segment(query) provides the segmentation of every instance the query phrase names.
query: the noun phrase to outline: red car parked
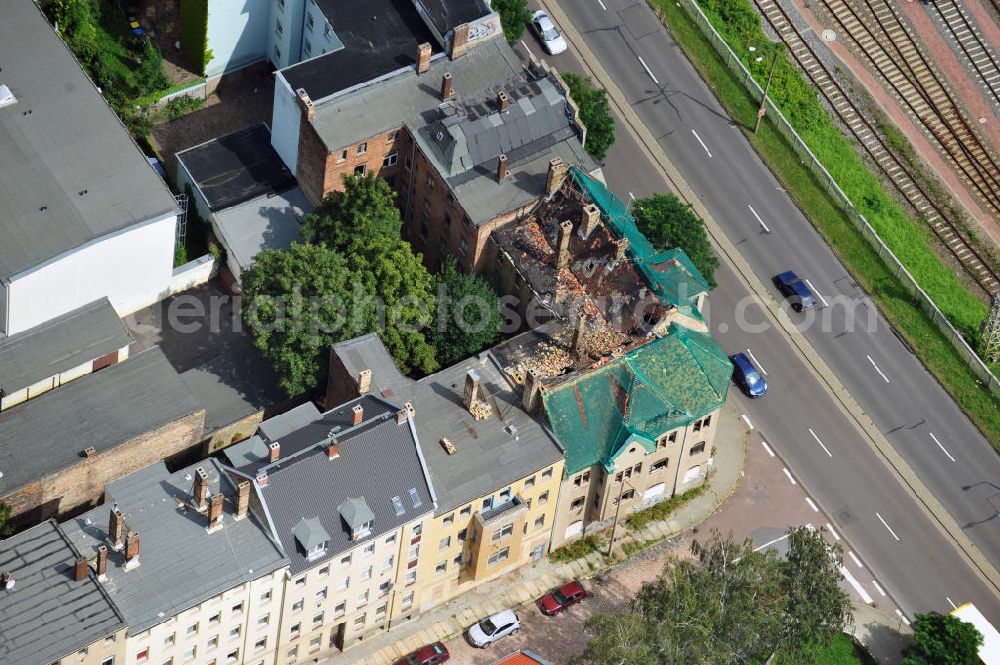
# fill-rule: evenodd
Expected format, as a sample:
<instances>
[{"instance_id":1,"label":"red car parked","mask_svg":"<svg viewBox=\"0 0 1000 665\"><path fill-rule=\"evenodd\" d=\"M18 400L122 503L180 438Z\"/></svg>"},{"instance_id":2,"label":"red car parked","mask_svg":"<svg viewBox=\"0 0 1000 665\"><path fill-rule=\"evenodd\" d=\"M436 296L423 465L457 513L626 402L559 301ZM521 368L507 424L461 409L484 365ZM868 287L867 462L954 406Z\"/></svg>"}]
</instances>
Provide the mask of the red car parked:
<instances>
[{"instance_id":1,"label":"red car parked","mask_svg":"<svg viewBox=\"0 0 1000 665\"><path fill-rule=\"evenodd\" d=\"M549 616L553 616L569 606L574 604L584 599L588 594L578 581L572 581L562 586L550 593L542 597L539 602L543 613Z\"/></svg>"},{"instance_id":2,"label":"red car parked","mask_svg":"<svg viewBox=\"0 0 1000 665\"><path fill-rule=\"evenodd\" d=\"M434 665L447 661L450 657L448 650L440 641L435 643L421 647L412 653L397 661L394 665Z\"/></svg>"}]
</instances>

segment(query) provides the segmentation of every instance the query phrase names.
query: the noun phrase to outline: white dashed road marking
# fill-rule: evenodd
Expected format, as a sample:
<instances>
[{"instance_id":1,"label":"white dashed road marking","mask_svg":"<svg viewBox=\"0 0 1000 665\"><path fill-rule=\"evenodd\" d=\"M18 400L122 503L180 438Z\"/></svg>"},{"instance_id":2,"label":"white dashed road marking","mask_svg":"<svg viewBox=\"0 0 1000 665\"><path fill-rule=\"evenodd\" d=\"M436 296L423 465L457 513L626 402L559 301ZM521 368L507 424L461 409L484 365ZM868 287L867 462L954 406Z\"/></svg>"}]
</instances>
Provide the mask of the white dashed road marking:
<instances>
[{"instance_id":1,"label":"white dashed road marking","mask_svg":"<svg viewBox=\"0 0 1000 665\"><path fill-rule=\"evenodd\" d=\"M775 455L773 451L766 442L762 438L761 443L761 444L769 455L769 456L774 457Z\"/></svg>"},{"instance_id":2,"label":"white dashed road marking","mask_svg":"<svg viewBox=\"0 0 1000 665\"><path fill-rule=\"evenodd\" d=\"M797 485L797 483L787 468L783 467L783 471L789 480L793 485Z\"/></svg>"},{"instance_id":3,"label":"white dashed road marking","mask_svg":"<svg viewBox=\"0 0 1000 665\"><path fill-rule=\"evenodd\" d=\"M823 443L811 428L809 428L808 431L820 446L821 446L828 456L832 458L832 454L829 450Z\"/></svg>"},{"instance_id":4,"label":"white dashed road marking","mask_svg":"<svg viewBox=\"0 0 1000 665\"><path fill-rule=\"evenodd\" d=\"M712 158L712 155L707 146L694 129L691 129L692 133L701 145L710 158Z\"/></svg>"},{"instance_id":5,"label":"white dashed road marking","mask_svg":"<svg viewBox=\"0 0 1000 665\"><path fill-rule=\"evenodd\" d=\"M882 516L877 512L875 514L889 532L894 538L896 541L900 541L900 539L893 530L888 524Z\"/></svg>"}]
</instances>

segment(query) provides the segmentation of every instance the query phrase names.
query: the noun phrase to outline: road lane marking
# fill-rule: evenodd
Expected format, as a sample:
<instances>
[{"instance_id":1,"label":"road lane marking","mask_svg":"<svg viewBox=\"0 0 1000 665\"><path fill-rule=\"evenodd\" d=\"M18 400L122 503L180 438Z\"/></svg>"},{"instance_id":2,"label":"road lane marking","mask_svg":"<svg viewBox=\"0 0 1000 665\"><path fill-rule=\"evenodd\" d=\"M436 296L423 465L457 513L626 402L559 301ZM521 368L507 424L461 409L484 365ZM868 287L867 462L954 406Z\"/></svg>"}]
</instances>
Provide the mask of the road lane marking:
<instances>
[{"instance_id":1,"label":"road lane marking","mask_svg":"<svg viewBox=\"0 0 1000 665\"><path fill-rule=\"evenodd\" d=\"M642 58L641 56L637 56L639 61L646 72L654 82L655 84L659 85L659 82L653 73Z\"/></svg>"},{"instance_id":2,"label":"road lane marking","mask_svg":"<svg viewBox=\"0 0 1000 665\"><path fill-rule=\"evenodd\" d=\"M810 289L820 300L823 303L824 307L829 307L828 303L822 295L811 283L807 278L805 281L807 285L808 285Z\"/></svg>"},{"instance_id":3,"label":"road lane marking","mask_svg":"<svg viewBox=\"0 0 1000 665\"><path fill-rule=\"evenodd\" d=\"M743 414L742 413L742 418L745 422L749 430L753 430L754 429L752 424L747 415Z\"/></svg>"},{"instance_id":4,"label":"road lane marking","mask_svg":"<svg viewBox=\"0 0 1000 665\"><path fill-rule=\"evenodd\" d=\"M818 512L819 512L819 509L812 499L810 497L806 496L807 497L804 497L807 504L811 507L813 511Z\"/></svg>"},{"instance_id":5,"label":"road lane marking","mask_svg":"<svg viewBox=\"0 0 1000 665\"><path fill-rule=\"evenodd\" d=\"M756 366L761 372L765 376L769 375L768 374L761 364L757 359L752 352L748 346L747 352L753 361Z\"/></svg>"},{"instance_id":6,"label":"road lane marking","mask_svg":"<svg viewBox=\"0 0 1000 665\"><path fill-rule=\"evenodd\" d=\"M878 373L885 381L887 383L891 382L890 381L877 365L870 355L867 355L866 357Z\"/></svg>"},{"instance_id":7,"label":"road lane marking","mask_svg":"<svg viewBox=\"0 0 1000 665\"><path fill-rule=\"evenodd\" d=\"M528 54L531 59L533 60L535 59L533 54L523 39L519 41L523 47Z\"/></svg>"},{"instance_id":8,"label":"road lane marking","mask_svg":"<svg viewBox=\"0 0 1000 665\"><path fill-rule=\"evenodd\" d=\"M819 444L830 458L832 458L832 454L829 450L823 443L811 428L809 428L808 431Z\"/></svg>"},{"instance_id":9,"label":"road lane marking","mask_svg":"<svg viewBox=\"0 0 1000 665\"><path fill-rule=\"evenodd\" d=\"M956 461L955 459L941 443L933 433L929 433L931 437L938 446L946 455L952 462Z\"/></svg>"},{"instance_id":10,"label":"road lane marking","mask_svg":"<svg viewBox=\"0 0 1000 665\"><path fill-rule=\"evenodd\" d=\"M604 11L607 11L607 7L605 5L602 1L603 0L597 0L598 3Z\"/></svg>"},{"instance_id":11,"label":"road lane marking","mask_svg":"<svg viewBox=\"0 0 1000 665\"><path fill-rule=\"evenodd\" d=\"M873 602L873 599L845 566L841 566L840 571L843 576L859 595L864 603L867 604Z\"/></svg>"},{"instance_id":12,"label":"road lane marking","mask_svg":"<svg viewBox=\"0 0 1000 665\"><path fill-rule=\"evenodd\" d=\"M872 584L877 591L884 597L888 596L887 595L886 593L882 588L877 582L878 581L874 580L873 579Z\"/></svg>"},{"instance_id":13,"label":"road lane marking","mask_svg":"<svg viewBox=\"0 0 1000 665\"><path fill-rule=\"evenodd\" d=\"M755 548L754 549L755 552L758 552L785 539L787 539L789 535L787 532L786 534L780 537L766 543Z\"/></svg>"},{"instance_id":14,"label":"road lane marking","mask_svg":"<svg viewBox=\"0 0 1000 665\"><path fill-rule=\"evenodd\" d=\"M896 613L902 621L902 622L908 626L911 624L899 609L894 610Z\"/></svg>"},{"instance_id":15,"label":"road lane marking","mask_svg":"<svg viewBox=\"0 0 1000 665\"><path fill-rule=\"evenodd\" d=\"M775 455L773 451L768 445L765 440L761 439L761 443L764 448L768 454L772 457L776 456Z\"/></svg>"},{"instance_id":16,"label":"road lane marking","mask_svg":"<svg viewBox=\"0 0 1000 665\"><path fill-rule=\"evenodd\" d=\"M948 597L946 595L946 600L953 609L954 610L958 609L954 602Z\"/></svg>"},{"instance_id":17,"label":"road lane marking","mask_svg":"<svg viewBox=\"0 0 1000 665\"><path fill-rule=\"evenodd\" d=\"M767 226L761 218L750 204L747 205L750 211L757 220L766 233L771 233L770 229Z\"/></svg>"},{"instance_id":18,"label":"road lane marking","mask_svg":"<svg viewBox=\"0 0 1000 665\"><path fill-rule=\"evenodd\" d=\"M789 480L793 485L797 485L797 483L789 471L786 467L783 467L783 471Z\"/></svg>"},{"instance_id":19,"label":"road lane marking","mask_svg":"<svg viewBox=\"0 0 1000 665\"><path fill-rule=\"evenodd\" d=\"M637 199L631 191L628 193L631 200L634 201Z\"/></svg>"},{"instance_id":20,"label":"road lane marking","mask_svg":"<svg viewBox=\"0 0 1000 665\"><path fill-rule=\"evenodd\" d=\"M826 527L836 541L838 541L841 539L840 537L834 529L832 525L828 522L827 524L826 522Z\"/></svg>"},{"instance_id":21,"label":"road lane marking","mask_svg":"<svg viewBox=\"0 0 1000 665\"><path fill-rule=\"evenodd\" d=\"M900 539L884 519L877 511L876 514L877 517L894 538L896 541L900 541Z\"/></svg>"},{"instance_id":22,"label":"road lane marking","mask_svg":"<svg viewBox=\"0 0 1000 665\"><path fill-rule=\"evenodd\" d=\"M692 133L701 145L710 158L712 158L712 155L707 146L694 129L691 129Z\"/></svg>"},{"instance_id":23,"label":"road lane marking","mask_svg":"<svg viewBox=\"0 0 1000 665\"><path fill-rule=\"evenodd\" d=\"M850 557L859 568L863 568L864 567L860 560L859 559L854 553L852 550L849 550L848 553Z\"/></svg>"}]
</instances>

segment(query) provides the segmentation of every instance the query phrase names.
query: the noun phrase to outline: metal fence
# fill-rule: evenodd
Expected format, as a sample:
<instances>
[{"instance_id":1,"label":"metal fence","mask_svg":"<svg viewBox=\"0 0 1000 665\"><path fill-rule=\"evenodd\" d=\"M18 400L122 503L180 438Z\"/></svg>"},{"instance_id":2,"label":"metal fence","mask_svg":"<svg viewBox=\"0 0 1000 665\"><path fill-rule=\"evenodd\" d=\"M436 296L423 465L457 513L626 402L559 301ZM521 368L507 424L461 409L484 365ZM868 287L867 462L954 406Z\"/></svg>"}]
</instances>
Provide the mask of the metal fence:
<instances>
[{"instance_id":1,"label":"metal fence","mask_svg":"<svg viewBox=\"0 0 1000 665\"><path fill-rule=\"evenodd\" d=\"M766 101L768 115L778 130L791 146L804 165L809 169L851 221L908 293L912 296L920 309L925 313L963 359L966 364L994 396L1000 397L1000 382L915 280L908 271L881 239L875 230L855 208L853 204L769 97ZM719 34L694 0L677 0L705 35L733 73L757 101L763 97L763 90L728 44Z\"/></svg>"}]
</instances>

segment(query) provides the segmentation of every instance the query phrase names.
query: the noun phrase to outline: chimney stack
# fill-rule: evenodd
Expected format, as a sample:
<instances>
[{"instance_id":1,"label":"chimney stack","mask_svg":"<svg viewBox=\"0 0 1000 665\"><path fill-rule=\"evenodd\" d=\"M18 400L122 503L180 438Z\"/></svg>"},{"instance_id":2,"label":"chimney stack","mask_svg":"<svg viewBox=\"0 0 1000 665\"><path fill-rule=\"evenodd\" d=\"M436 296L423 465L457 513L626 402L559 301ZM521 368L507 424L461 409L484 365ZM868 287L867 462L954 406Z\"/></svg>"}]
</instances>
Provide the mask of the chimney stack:
<instances>
[{"instance_id":1,"label":"chimney stack","mask_svg":"<svg viewBox=\"0 0 1000 665\"><path fill-rule=\"evenodd\" d=\"M590 233L595 229L600 220L600 209L595 204L591 203L583 207L582 211L580 231L581 235L585 238L589 237Z\"/></svg>"},{"instance_id":2,"label":"chimney stack","mask_svg":"<svg viewBox=\"0 0 1000 665\"><path fill-rule=\"evenodd\" d=\"M415 418L415 408L411 401L404 404L404 409L411 418Z\"/></svg>"},{"instance_id":3,"label":"chimney stack","mask_svg":"<svg viewBox=\"0 0 1000 665\"><path fill-rule=\"evenodd\" d=\"M201 513L206 509L207 505L206 501L207 497L207 474L203 467L198 467L195 472L194 485L194 492L193 501L197 510Z\"/></svg>"},{"instance_id":4,"label":"chimney stack","mask_svg":"<svg viewBox=\"0 0 1000 665\"><path fill-rule=\"evenodd\" d=\"M361 424L364 414L364 410L362 404L357 404L352 407L352 425L355 426Z\"/></svg>"},{"instance_id":5,"label":"chimney stack","mask_svg":"<svg viewBox=\"0 0 1000 665\"><path fill-rule=\"evenodd\" d=\"M629 240L625 237L616 240L616 247L615 260L620 261L624 260L627 250L629 246Z\"/></svg>"},{"instance_id":6,"label":"chimney stack","mask_svg":"<svg viewBox=\"0 0 1000 665\"><path fill-rule=\"evenodd\" d=\"M371 391L371 385L372 373L371 369L365 368L360 371L356 379L357 388L359 396L367 394Z\"/></svg>"},{"instance_id":7,"label":"chimney stack","mask_svg":"<svg viewBox=\"0 0 1000 665\"><path fill-rule=\"evenodd\" d=\"M268 481L268 477L266 471L260 471L256 476L256 480L261 487L266 486Z\"/></svg>"},{"instance_id":8,"label":"chimney stack","mask_svg":"<svg viewBox=\"0 0 1000 665\"><path fill-rule=\"evenodd\" d=\"M497 174L497 178L498 182L502 182L507 175L507 157L504 153L498 156Z\"/></svg>"},{"instance_id":9,"label":"chimney stack","mask_svg":"<svg viewBox=\"0 0 1000 665\"><path fill-rule=\"evenodd\" d=\"M545 191L545 196L550 196L556 192L561 186L566 176L569 166L558 157L554 157L549 163Z\"/></svg>"},{"instance_id":10,"label":"chimney stack","mask_svg":"<svg viewBox=\"0 0 1000 665\"><path fill-rule=\"evenodd\" d=\"M0 576L0 588L5 589L9 589L14 587L15 581L8 572L3 572Z\"/></svg>"},{"instance_id":11,"label":"chimney stack","mask_svg":"<svg viewBox=\"0 0 1000 665\"><path fill-rule=\"evenodd\" d=\"M274 463L279 459L280 455L280 443L276 441L269 444L268 449L268 455L269 463Z\"/></svg>"},{"instance_id":12,"label":"chimney stack","mask_svg":"<svg viewBox=\"0 0 1000 665\"><path fill-rule=\"evenodd\" d=\"M525 375L523 399L523 407L527 413L531 413L535 410L538 400L540 394L541 378L539 374L534 368L530 368Z\"/></svg>"},{"instance_id":13,"label":"chimney stack","mask_svg":"<svg viewBox=\"0 0 1000 665\"><path fill-rule=\"evenodd\" d=\"M108 556L108 548L103 544L97 547L97 556L95 569L99 581L104 579L106 575Z\"/></svg>"},{"instance_id":14,"label":"chimney stack","mask_svg":"<svg viewBox=\"0 0 1000 665\"><path fill-rule=\"evenodd\" d=\"M89 561L85 558L81 558L76 561L74 568L74 580L78 582L86 579L89 568Z\"/></svg>"},{"instance_id":15,"label":"chimney stack","mask_svg":"<svg viewBox=\"0 0 1000 665\"><path fill-rule=\"evenodd\" d=\"M502 90L498 93L497 99L500 113L508 109L510 100L508 95L507 95L506 91Z\"/></svg>"},{"instance_id":16,"label":"chimney stack","mask_svg":"<svg viewBox=\"0 0 1000 665\"><path fill-rule=\"evenodd\" d=\"M307 120L311 120L315 119L315 106L306 90L303 88L298 88L296 92L298 99L299 105Z\"/></svg>"},{"instance_id":17,"label":"chimney stack","mask_svg":"<svg viewBox=\"0 0 1000 665\"><path fill-rule=\"evenodd\" d=\"M480 377L478 373L474 368L467 371L464 389L464 404L467 410L471 410L472 405L477 401L480 384Z\"/></svg>"},{"instance_id":18,"label":"chimney stack","mask_svg":"<svg viewBox=\"0 0 1000 665\"><path fill-rule=\"evenodd\" d=\"M112 548L116 551L120 551L124 542L124 518L122 512L116 508L113 508L110 514L109 525L109 536Z\"/></svg>"},{"instance_id":19,"label":"chimney stack","mask_svg":"<svg viewBox=\"0 0 1000 665\"><path fill-rule=\"evenodd\" d=\"M327 448L328 455L328 459L332 461L333 460L339 458L340 454L340 445L338 439L333 439L329 444Z\"/></svg>"},{"instance_id":20,"label":"chimney stack","mask_svg":"<svg viewBox=\"0 0 1000 665\"><path fill-rule=\"evenodd\" d=\"M557 246L556 269L560 270L567 267L569 263L569 247L572 230L572 221L565 220L559 224L559 232Z\"/></svg>"},{"instance_id":21,"label":"chimney stack","mask_svg":"<svg viewBox=\"0 0 1000 665\"><path fill-rule=\"evenodd\" d=\"M446 100L453 95L453 81L451 73L447 72L443 74L441 86L441 96L442 100Z\"/></svg>"},{"instance_id":22,"label":"chimney stack","mask_svg":"<svg viewBox=\"0 0 1000 665\"><path fill-rule=\"evenodd\" d=\"M250 489L250 482L246 480L241 480L237 486L236 512L234 518L236 520L243 519L247 514L249 505Z\"/></svg>"},{"instance_id":23,"label":"chimney stack","mask_svg":"<svg viewBox=\"0 0 1000 665\"><path fill-rule=\"evenodd\" d=\"M125 568L127 569L139 565L139 533L131 530L126 537L125 552Z\"/></svg>"},{"instance_id":24,"label":"chimney stack","mask_svg":"<svg viewBox=\"0 0 1000 665\"><path fill-rule=\"evenodd\" d=\"M91 459L96 457L96 449L93 447L86 447L83 452L86 458Z\"/></svg>"},{"instance_id":25,"label":"chimney stack","mask_svg":"<svg viewBox=\"0 0 1000 665\"><path fill-rule=\"evenodd\" d=\"M462 56L468 50L469 34L469 25L466 23L455 28L453 32L452 46L450 56L453 61Z\"/></svg>"},{"instance_id":26,"label":"chimney stack","mask_svg":"<svg viewBox=\"0 0 1000 665\"><path fill-rule=\"evenodd\" d=\"M423 42L418 45L418 58L416 71L418 75L426 73L429 69L432 50L431 44L428 42Z\"/></svg>"},{"instance_id":27,"label":"chimney stack","mask_svg":"<svg viewBox=\"0 0 1000 665\"><path fill-rule=\"evenodd\" d=\"M586 327L586 317L581 309L577 317L576 326L574 333L573 344L574 351L578 356L582 355L584 343Z\"/></svg>"},{"instance_id":28,"label":"chimney stack","mask_svg":"<svg viewBox=\"0 0 1000 665\"><path fill-rule=\"evenodd\" d=\"M211 532L221 527L223 507L224 497L221 491L211 497L208 515L208 523L207 530Z\"/></svg>"}]
</instances>

